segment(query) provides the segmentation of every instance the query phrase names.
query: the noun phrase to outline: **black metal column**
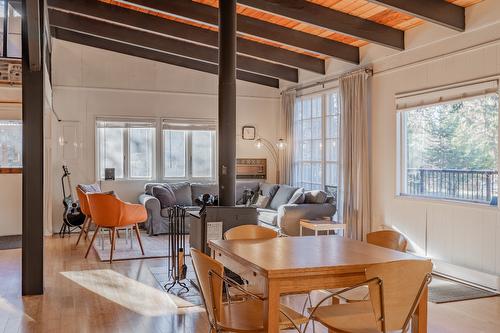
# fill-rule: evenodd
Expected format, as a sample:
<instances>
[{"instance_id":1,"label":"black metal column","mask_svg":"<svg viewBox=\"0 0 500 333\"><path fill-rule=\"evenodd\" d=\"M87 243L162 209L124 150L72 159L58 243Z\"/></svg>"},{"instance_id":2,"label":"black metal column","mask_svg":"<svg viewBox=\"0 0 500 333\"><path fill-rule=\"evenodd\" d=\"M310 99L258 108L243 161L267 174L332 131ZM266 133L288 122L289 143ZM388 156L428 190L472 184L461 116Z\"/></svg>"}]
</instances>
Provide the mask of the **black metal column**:
<instances>
[{"instance_id":1,"label":"black metal column","mask_svg":"<svg viewBox=\"0 0 500 333\"><path fill-rule=\"evenodd\" d=\"M236 161L236 0L221 0L219 3L219 75L218 108L218 124L219 170L219 204L222 206L235 206Z\"/></svg>"},{"instance_id":2,"label":"black metal column","mask_svg":"<svg viewBox=\"0 0 500 333\"><path fill-rule=\"evenodd\" d=\"M43 119L44 97L44 77L43 64L44 58L42 50L43 46L43 14L44 2L41 0L36 3L23 1L22 36L22 85L23 149L22 198L22 295L37 295L43 293L43 215L44 209L43 205L44 147ZM35 10L27 14L27 9L29 5L34 5ZM30 52L35 61L30 64ZM31 31L27 26L36 27ZM39 53L42 58L36 58Z\"/></svg>"}]
</instances>

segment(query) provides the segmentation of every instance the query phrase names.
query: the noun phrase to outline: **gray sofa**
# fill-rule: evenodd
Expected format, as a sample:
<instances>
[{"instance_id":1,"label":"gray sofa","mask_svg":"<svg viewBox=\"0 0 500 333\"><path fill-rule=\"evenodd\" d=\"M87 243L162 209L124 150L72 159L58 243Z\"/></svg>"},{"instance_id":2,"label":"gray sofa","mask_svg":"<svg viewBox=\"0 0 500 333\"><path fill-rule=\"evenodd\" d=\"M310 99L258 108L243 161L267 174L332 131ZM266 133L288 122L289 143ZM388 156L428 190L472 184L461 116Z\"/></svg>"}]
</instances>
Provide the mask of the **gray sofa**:
<instances>
[{"instance_id":1,"label":"gray sofa","mask_svg":"<svg viewBox=\"0 0 500 333\"><path fill-rule=\"evenodd\" d=\"M303 200L299 200L295 203L289 203L297 189L291 186L265 183L260 183L256 181L238 181L236 186L237 204L245 204L242 200L244 189L250 189L270 199L264 208L257 208L258 224L274 229L283 234L290 236L298 236L300 229L299 219L315 219L333 216L337 210L332 197L321 191L312 191L304 192ZM158 199L153 196L151 190L154 185L162 185L162 183L150 183L145 185L145 193L139 196L139 201L147 208L148 218L145 225L150 235L166 233L168 229L168 223L167 209L162 210ZM193 210L200 210L194 203L197 198L206 193L216 195L219 187L215 184L208 184L182 183L181 189L176 193L177 184L171 184L179 204ZM189 232L190 222L189 217L186 222L186 232Z\"/></svg>"}]
</instances>

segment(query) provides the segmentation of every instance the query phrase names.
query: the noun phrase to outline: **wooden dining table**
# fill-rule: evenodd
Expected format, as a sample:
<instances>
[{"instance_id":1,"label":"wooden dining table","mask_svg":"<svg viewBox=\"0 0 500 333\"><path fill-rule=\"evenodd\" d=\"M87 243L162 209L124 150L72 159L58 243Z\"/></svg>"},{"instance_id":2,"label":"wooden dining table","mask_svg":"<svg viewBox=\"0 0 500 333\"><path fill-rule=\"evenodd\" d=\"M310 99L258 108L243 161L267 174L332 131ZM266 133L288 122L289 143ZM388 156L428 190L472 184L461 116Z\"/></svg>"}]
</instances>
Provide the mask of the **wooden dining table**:
<instances>
[{"instance_id":1,"label":"wooden dining table","mask_svg":"<svg viewBox=\"0 0 500 333\"><path fill-rule=\"evenodd\" d=\"M264 302L263 313L264 324L268 332L278 332L280 295L285 294L307 292L314 290L349 287L358 283L365 281L365 269L371 265L399 260L415 259L423 261L427 259L338 236L307 236L305 237L283 237L264 240L217 240L209 242L213 257L230 269L245 268L252 276L263 281ZM412 332L427 333L427 308L428 292L426 288L418 305L412 325Z\"/></svg>"}]
</instances>

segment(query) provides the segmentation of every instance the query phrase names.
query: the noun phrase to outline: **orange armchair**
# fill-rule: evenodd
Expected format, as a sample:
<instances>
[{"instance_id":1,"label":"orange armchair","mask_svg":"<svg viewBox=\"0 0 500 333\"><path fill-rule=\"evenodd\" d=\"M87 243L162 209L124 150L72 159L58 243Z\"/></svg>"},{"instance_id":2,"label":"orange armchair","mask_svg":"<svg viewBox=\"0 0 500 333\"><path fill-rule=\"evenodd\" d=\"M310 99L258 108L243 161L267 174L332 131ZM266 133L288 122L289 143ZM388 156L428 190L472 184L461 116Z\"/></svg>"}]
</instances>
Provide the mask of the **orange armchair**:
<instances>
[{"instance_id":1,"label":"orange armchair","mask_svg":"<svg viewBox=\"0 0 500 333\"><path fill-rule=\"evenodd\" d=\"M100 193L90 193L92 194L87 194L92 220L96 226L96 229L86 253L85 257L86 259L100 229L101 228L109 228L111 231L111 241L110 264L112 261L115 245L116 228L132 227L135 231L143 256L144 252L138 226L138 223L143 222L147 219L147 212L143 205L126 203L113 195Z\"/></svg>"},{"instance_id":2,"label":"orange armchair","mask_svg":"<svg viewBox=\"0 0 500 333\"><path fill-rule=\"evenodd\" d=\"M79 242L80 241L83 234L85 234L85 239L87 239L88 235L88 231L90 226L92 222L92 220L88 199L86 194L78 185L76 188L76 192L79 200L80 206L80 208L82 212L86 217L81 229L79 236L75 245L75 247L78 246Z\"/></svg>"}]
</instances>

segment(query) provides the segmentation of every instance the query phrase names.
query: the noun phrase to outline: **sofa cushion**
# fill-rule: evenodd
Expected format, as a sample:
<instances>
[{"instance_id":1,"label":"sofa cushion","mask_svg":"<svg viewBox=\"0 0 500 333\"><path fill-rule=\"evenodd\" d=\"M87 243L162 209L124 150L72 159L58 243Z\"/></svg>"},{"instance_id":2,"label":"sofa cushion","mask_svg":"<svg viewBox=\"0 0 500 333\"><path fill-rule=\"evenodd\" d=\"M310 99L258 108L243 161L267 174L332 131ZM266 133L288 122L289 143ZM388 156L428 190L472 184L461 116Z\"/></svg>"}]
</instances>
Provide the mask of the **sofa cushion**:
<instances>
[{"instance_id":1,"label":"sofa cushion","mask_svg":"<svg viewBox=\"0 0 500 333\"><path fill-rule=\"evenodd\" d=\"M305 198L304 203L315 204L322 204L326 202L327 198L327 193L323 191L319 190L312 190L314 191L309 191L305 192Z\"/></svg>"},{"instance_id":2,"label":"sofa cushion","mask_svg":"<svg viewBox=\"0 0 500 333\"><path fill-rule=\"evenodd\" d=\"M287 185L280 185L279 188L276 193L272 198L272 200L269 206L269 208L276 210L283 204L287 204L298 188Z\"/></svg>"},{"instance_id":3,"label":"sofa cushion","mask_svg":"<svg viewBox=\"0 0 500 333\"><path fill-rule=\"evenodd\" d=\"M288 202L288 204L300 204L304 203L305 197L304 189L302 188L298 188L294 193Z\"/></svg>"},{"instance_id":4,"label":"sofa cushion","mask_svg":"<svg viewBox=\"0 0 500 333\"><path fill-rule=\"evenodd\" d=\"M268 206L270 199L269 197L261 195L259 195L257 201L251 206L255 206L257 208L265 208Z\"/></svg>"},{"instance_id":5,"label":"sofa cushion","mask_svg":"<svg viewBox=\"0 0 500 333\"><path fill-rule=\"evenodd\" d=\"M258 216L258 220L261 222L271 225L276 226L277 224L278 213L274 210L261 208L257 208Z\"/></svg>"},{"instance_id":6,"label":"sofa cushion","mask_svg":"<svg viewBox=\"0 0 500 333\"><path fill-rule=\"evenodd\" d=\"M99 183L96 183L92 184L79 184L78 187L85 193L97 193L101 192L101 189Z\"/></svg>"},{"instance_id":7,"label":"sofa cushion","mask_svg":"<svg viewBox=\"0 0 500 333\"><path fill-rule=\"evenodd\" d=\"M176 200L176 204L182 206L191 206L192 204L192 200L191 187L189 183L187 182L183 182L179 183L169 184L175 196Z\"/></svg>"},{"instance_id":8,"label":"sofa cushion","mask_svg":"<svg viewBox=\"0 0 500 333\"><path fill-rule=\"evenodd\" d=\"M266 196L270 198L270 202L271 201L278 190L280 185L276 184L264 183L260 183L259 185L259 189L258 193L264 196Z\"/></svg>"},{"instance_id":9,"label":"sofa cushion","mask_svg":"<svg viewBox=\"0 0 500 333\"><path fill-rule=\"evenodd\" d=\"M152 191L153 196L157 198L159 200L161 208L166 208L171 207L176 205L176 198L174 193L170 186L166 184L162 186L153 186Z\"/></svg>"},{"instance_id":10,"label":"sofa cushion","mask_svg":"<svg viewBox=\"0 0 500 333\"><path fill-rule=\"evenodd\" d=\"M194 203L196 199L205 194L210 194L214 196L218 196L219 189L217 184L200 184L192 183L191 186L191 199L193 203Z\"/></svg>"},{"instance_id":11,"label":"sofa cushion","mask_svg":"<svg viewBox=\"0 0 500 333\"><path fill-rule=\"evenodd\" d=\"M144 187L144 193L148 195L153 195L152 192L152 188L155 186L163 186L166 184L164 183L146 183Z\"/></svg>"}]
</instances>

